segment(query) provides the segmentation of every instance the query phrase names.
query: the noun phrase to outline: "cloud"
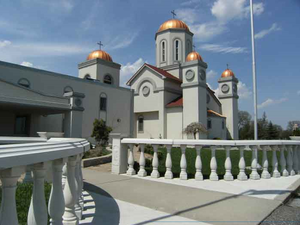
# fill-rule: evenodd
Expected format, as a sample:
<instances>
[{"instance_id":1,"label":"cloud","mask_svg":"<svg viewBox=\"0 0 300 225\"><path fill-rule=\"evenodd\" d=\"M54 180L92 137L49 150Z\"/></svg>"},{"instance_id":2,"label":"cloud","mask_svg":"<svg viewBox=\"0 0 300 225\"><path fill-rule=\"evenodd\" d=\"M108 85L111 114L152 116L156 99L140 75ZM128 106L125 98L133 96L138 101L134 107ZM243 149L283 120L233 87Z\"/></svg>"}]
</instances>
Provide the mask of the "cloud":
<instances>
[{"instance_id":1,"label":"cloud","mask_svg":"<svg viewBox=\"0 0 300 225\"><path fill-rule=\"evenodd\" d=\"M138 60L131 64L130 62L123 66L124 65L122 65L120 73L120 85L127 88L126 83L131 77L145 62L142 58L139 58Z\"/></svg>"},{"instance_id":2,"label":"cloud","mask_svg":"<svg viewBox=\"0 0 300 225\"><path fill-rule=\"evenodd\" d=\"M259 32L256 35L255 33L255 38L258 39L260 39L271 33L275 31L279 31L282 29L275 23L273 23L271 27L268 29L263 30Z\"/></svg>"},{"instance_id":3,"label":"cloud","mask_svg":"<svg viewBox=\"0 0 300 225\"><path fill-rule=\"evenodd\" d=\"M238 94L241 100L242 99L249 99L252 94L252 92L246 85L246 84L240 81L239 82L237 86L238 88Z\"/></svg>"},{"instance_id":4,"label":"cloud","mask_svg":"<svg viewBox=\"0 0 300 225\"><path fill-rule=\"evenodd\" d=\"M21 0L25 3L24 4L30 5L34 4L38 4L44 7L44 8L56 13L61 12L65 12L69 13L73 10L75 1L73 0L35 0Z\"/></svg>"},{"instance_id":5,"label":"cloud","mask_svg":"<svg viewBox=\"0 0 300 225\"><path fill-rule=\"evenodd\" d=\"M23 61L20 65L28 67L33 67L33 64L29 62L25 61Z\"/></svg>"},{"instance_id":6,"label":"cloud","mask_svg":"<svg viewBox=\"0 0 300 225\"><path fill-rule=\"evenodd\" d=\"M247 48L243 47L234 47L222 45L216 44L205 44L201 46L200 49L207 51L213 52L216 53L221 53L226 54L230 53L233 54L248 53Z\"/></svg>"},{"instance_id":7,"label":"cloud","mask_svg":"<svg viewBox=\"0 0 300 225\"><path fill-rule=\"evenodd\" d=\"M189 23L194 23L197 19L198 18L197 11L195 8L182 8L184 9L180 9L176 10L176 13L177 17L184 21L184 22Z\"/></svg>"},{"instance_id":8,"label":"cloud","mask_svg":"<svg viewBox=\"0 0 300 225\"><path fill-rule=\"evenodd\" d=\"M190 30L194 33L194 37L196 41L200 41L201 42L210 40L215 37L221 34L225 31L227 30L227 28L221 24L214 22L210 22L206 23L198 24L193 24L189 26Z\"/></svg>"},{"instance_id":9,"label":"cloud","mask_svg":"<svg viewBox=\"0 0 300 225\"><path fill-rule=\"evenodd\" d=\"M217 76L218 74L216 71L212 70L211 70L207 72L207 79L211 79Z\"/></svg>"},{"instance_id":10,"label":"cloud","mask_svg":"<svg viewBox=\"0 0 300 225\"><path fill-rule=\"evenodd\" d=\"M211 12L221 23L225 23L235 19L241 19L246 18L249 14L250 8L247 4L248 1L244 0L219 0L215 1L211 9ZM264 11L264 7L263 3L257 3L252 5L254 10L253 10L255 15L260 15Z\"/></svg>"},{"instance_id":11,"label":"cloud","mask_svg":"<svg viewBox=\"0 0 300 225\"><path fill-rule=\"evenodd\" d=\"M7 46L11 45L11 41L5 40L4 41L0 41L0 48L3 48Z\"/></svg>"},{"instance_id":12,"label":"cloud","mask_svg":"<svg viewBox=\"0 0 300 225\"><path fill-rule=\"evenodd\" d=\"M110 50L112 50L119 49L127 47L132 44L134 40L135 40L139 33L137 32L134 33L126 35L121 35L116 37L109 42L105 47L105 49Z\"/></svg>"},{"instance_id":13,"label":"cloud","mask_svg":"<svg viewBox=\"0 0 300 225\"><path fill-rule=\"evenodd\" d=\"M271 105L274 105L282 103L288 101L288 99L286 98L282 98L277 100L271 99L270 98L268 99L262 103L258 105L258 107L259 109L267 107Z\"/></svg>"},{"instance_id":14,"label":"cloud","mask_svg":"<svg viewBox=\"0 0 300 225\"><path fill-rule=\"evenodd\" d=\"M202 0L188 0L190 1L182 2L181 5L184 6L188 6L198 4L202 2Z\"/></svg>"},{"instance_id":15,"label":"cloud","mask_svg":"<svg viewBox=\"0 0 300 225\"><path fill-rule=\"evenodd\" d=\"M300 90L298 90L297 93L297 95L300 95Z\"/></svg>"}]
</instances>

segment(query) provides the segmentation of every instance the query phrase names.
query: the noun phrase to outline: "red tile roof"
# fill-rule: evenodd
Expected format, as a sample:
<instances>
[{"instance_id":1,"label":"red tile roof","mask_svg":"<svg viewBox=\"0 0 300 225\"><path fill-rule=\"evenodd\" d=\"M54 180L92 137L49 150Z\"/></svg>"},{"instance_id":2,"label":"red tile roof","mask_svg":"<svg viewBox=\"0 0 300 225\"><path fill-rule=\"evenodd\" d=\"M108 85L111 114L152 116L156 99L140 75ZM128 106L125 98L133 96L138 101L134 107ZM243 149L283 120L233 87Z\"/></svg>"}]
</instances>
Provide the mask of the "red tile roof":
<instances>
[{"instance_id":1,"label":"red tile roof","mask_svg":"<svg viewBox=\"0 0 300 225\"><path fill-rule=\"evenodd\" d=\"M225 116L220 114L212 110L209 110L207 111L208 113L209 114L220 117L225 118L227 117Z\"/></svg>"},{"instance_id":2,"label":"red tile roof","mask_svg":"<svg viewBox=\"0 0 300 225\"><path fill-rule=\"evenodd\" d=\"M168 104L167 103L167 107L180 107L181 106L182 108L183 104L183 97L181 96L177 98Z\"/></svg>"},{"instance_id":3,"label":"red tile roof","mask_svg":"<svg viewBox=\"0 0 300 225\"><path fill-rule=\"evenodd\" d=\"M183 83L181 82L183 81L178 78L172 75L166 71L162 69L156 67L152 65L145 63L145 65L149 67L159 73L164 76L180 83Z\"/></svg>"}]
</instances>

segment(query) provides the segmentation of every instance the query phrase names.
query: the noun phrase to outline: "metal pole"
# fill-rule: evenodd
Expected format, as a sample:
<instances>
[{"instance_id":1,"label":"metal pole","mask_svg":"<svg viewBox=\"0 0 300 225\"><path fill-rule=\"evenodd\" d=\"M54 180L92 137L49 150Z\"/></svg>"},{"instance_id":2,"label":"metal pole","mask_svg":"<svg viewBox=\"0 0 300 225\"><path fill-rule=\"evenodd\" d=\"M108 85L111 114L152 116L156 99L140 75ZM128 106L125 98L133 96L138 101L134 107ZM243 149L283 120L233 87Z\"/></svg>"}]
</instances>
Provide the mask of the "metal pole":
<instances>
[{"instance_id":1,"label":"metal pole","mask_svg":"<svg viewBox=\"0 0 300 225\"><path fill-rule=\"evenodd\" d=\"M254 28L253 9L253 0L250 0L250 7L251 23L251 27L252 45L252 58L253 66L252 64L253 78L253 88L254 106L254 140L258 140L258 136L257 119L257 92L256 73L256 68L255 49L255 43L254 32Z\"/></svg>"}]
</instances>

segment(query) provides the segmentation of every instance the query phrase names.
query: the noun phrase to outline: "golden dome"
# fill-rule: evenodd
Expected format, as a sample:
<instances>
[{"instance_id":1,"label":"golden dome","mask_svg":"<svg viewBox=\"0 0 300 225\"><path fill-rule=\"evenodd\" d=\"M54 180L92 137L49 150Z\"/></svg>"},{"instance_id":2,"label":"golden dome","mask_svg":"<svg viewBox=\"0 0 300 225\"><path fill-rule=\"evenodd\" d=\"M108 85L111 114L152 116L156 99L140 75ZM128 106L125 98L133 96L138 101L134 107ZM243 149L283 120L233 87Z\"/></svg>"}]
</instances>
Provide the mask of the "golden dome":
<instances>
[{"instance_id":1,"label":"golden dome","mask_svg":"<svg viewBox=\"0 0 300 225\"><path fill-rule=\"evenodd\" d=\"M222 78L229 77L235 77L234 73L229 69L226 69L222 74L221 76Z\"/></svg>"},{"instance_id":2,"label":"golden dome","mask_svg":"<svg viewBox=\"0 0 300 225\"><path fill-rule=\"evenodd\" d=\"M189 53L187 57L186 58L186 62L193 61L194 60L198 60L203 61L203 60L199 53L195 51L194 51L190 53Z\"/></svg>"},{"instance_id":3,"label":"golden dome","mask_svg":"<svg viewBox=\"0 0 300 225\"><path fill-rule=\"evenodd\" d=\"M89 60L93 59L98 58L108 61L112 62L113 61L110 55L106 52L102 50L96 50L92 52L88 55L87 60Z\"/></svg>"},{"instance_id":4,"label":"golden dome","mask_svg":"<svg viewBox=\"0 0 300 225\"><path fill-rule=\"evenodd\" d=\"M169 20L163 23L160 27L158 31L159 32L169 29L183 29L189 31L190 31L188 26L182 21L177 19L172 19L170 20Z\"/></svg>"}]
</instances>

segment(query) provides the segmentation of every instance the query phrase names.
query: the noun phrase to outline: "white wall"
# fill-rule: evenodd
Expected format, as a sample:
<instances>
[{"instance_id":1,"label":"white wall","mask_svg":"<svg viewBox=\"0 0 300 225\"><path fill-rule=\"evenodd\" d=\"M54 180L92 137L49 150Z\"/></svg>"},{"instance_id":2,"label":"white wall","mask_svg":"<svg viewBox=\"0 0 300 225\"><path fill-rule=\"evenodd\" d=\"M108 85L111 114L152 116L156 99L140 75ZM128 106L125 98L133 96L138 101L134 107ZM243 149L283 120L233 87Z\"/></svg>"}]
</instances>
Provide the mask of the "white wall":
<instances>
[{"instance_id":1,"label":"white wall","mask_svg":"<svg viewBox=\"0 0 300 225\"><path fill-rule=\"evenodd\" d=\"M225 127L223 130L222 125L222 121L224 121L226 125L226 123L226 119L224 118L212 116L213 117L208 117L208 121L209 119L211 120L212 128L210 129L208 129L208 137L209 139L220 138L224 140L228 139L227 138L226 136L227 132L226 126Z\"/></svg>"},{"instance_id":2,"label":"white wall","mask_svg":"<svg viewBox=\"0 0 300 225\"><path fill-rule=\"evenodd\" d=\"M169 107L171 108L167 108L167 138L170 139L183 139L184 135L183 134L183 120L182 107Z\"/></svg>"},{"instance_id":3,"label":"white wall","mask_svg":"<svg viewBox=\"0 0 300 225\"><path fill-rule=\"evenodd\" d=\"M162 138L160 119L159 121L159 113L157 110L156 112L152 112L138 113L135 114L135 128L137 132L137 138L160 138L160 134ZM138 120L139 116L143 116L144 120L144 130L143 132L139 132L138 129Z\"/></svg>"}]
</instances>

